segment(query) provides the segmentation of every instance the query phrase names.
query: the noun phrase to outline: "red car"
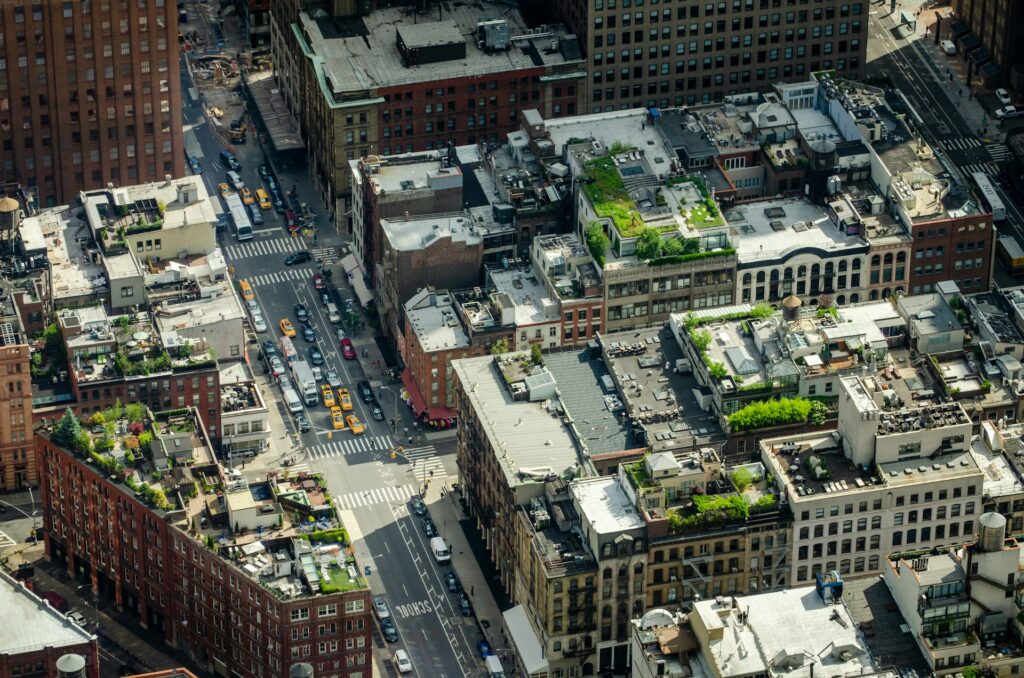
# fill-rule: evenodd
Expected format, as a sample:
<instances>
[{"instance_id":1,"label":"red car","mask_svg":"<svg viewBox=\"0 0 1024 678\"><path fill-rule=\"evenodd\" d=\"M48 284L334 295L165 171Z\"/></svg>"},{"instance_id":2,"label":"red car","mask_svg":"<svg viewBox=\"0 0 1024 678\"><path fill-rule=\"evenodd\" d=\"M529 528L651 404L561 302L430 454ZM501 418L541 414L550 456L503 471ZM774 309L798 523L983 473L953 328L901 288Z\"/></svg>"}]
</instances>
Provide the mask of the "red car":
<instances>
[{"instance_id":1,"label":"red car","mask_svg":"<svg viewBox=\"0 0 1024 678\"><path fill-rule=\"evenodd\" d=\"M285 213L287 227L290 232L294 232L300 230L301 226L295 214L292 210L287 210Z\"/></svg>"},{"instance_id":2,"label":"red car","mask_svg":"<svg viewBox=\"0 0 1024 678\"><path fill-rule=\"evenodd\" d=\"M313 279L314 285L316 290L321 291L326 289L327 285L326 281L323 275L319 272L314 274Z\"/></svg>"},{"instance_id":3,"label":"red car","mask_svg":"<svg viewBox=\"0 0 1024 678\"><path fill-rule=\"evenodd\" d=\"M352 360L356 359L356 353L350 337L342 338L339 343L343 356L347 360Z\"/></svg>"}]
</instances>

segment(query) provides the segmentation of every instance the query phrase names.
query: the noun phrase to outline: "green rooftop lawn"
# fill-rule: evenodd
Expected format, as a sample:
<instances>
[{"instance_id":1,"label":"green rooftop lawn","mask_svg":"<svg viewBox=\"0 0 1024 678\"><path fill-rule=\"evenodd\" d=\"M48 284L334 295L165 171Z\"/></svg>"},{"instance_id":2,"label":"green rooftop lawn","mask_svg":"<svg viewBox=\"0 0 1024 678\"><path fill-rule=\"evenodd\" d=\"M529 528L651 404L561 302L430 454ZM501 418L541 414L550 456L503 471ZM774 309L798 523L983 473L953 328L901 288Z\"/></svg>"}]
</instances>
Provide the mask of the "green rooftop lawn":
<instances>
[{"instance_id":1,"label":"green rooftop lawn","mask_svg":"<svg viewBox=\"0 0 1024 678\"><path fill-rule=\"evenodd\" d=\"M594 181L584 184L584 189L599 217L611 218L622 237L633 237L626 234L633 230L638 230L643 224L636 212L635 206L626 189L610 155L591 160L586 167L586 176ZM637 218L634 226L634 214Z\"/></svg>"},{"instance_id":2,"label":"green rooftop lawn","mask_svg":"<svg viewBox=\"0 0 1024 678\"><path fill-rule=\"evenodd\" d=\"M320 583L323 593L344 592L358 590L364 588L365 584L360 577L352 578L349 575L347 569L337 566L331 566L328 571L329 579L324 579L322 576Z\"/></svg>"}]
</instances>

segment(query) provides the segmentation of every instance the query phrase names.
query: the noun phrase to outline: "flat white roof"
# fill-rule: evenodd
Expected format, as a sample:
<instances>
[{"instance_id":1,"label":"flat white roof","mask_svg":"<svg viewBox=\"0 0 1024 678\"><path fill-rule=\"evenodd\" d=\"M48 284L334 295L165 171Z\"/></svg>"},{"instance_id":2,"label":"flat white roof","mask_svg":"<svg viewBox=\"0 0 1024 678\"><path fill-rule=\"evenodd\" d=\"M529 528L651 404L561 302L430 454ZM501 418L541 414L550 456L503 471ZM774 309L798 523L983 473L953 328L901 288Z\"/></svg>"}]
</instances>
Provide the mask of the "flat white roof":
<instances>
[{"instance_id":1,"label":"flat white roof","mask_svg":"<svg viewBox=\"0 0 1024 678\"><path fill-rule=\"evenodd\" d=\"M5 573L0 573L0 607L3 611L4 624L0 624L0 655L15 654L51 647L58 648L88 643L93 637L50 606L47 602Z\"/></svg>"},{"instance_id":2,"label":"flat white roof","mask_svg":"<svg viewBox=\"0 0 1024 678\"><path fill-rule=\"evenodd\" d=\"M517 326L525 326L559 320L559 303L548 295L547 290L532 268L508 270L493 270L489 272L492 282L498 293L506 295L514 306Z\"/></svg>"},{"instance_id":3,"label":"flat white roof","mask_svg":"<svg viewBox=\"0 0 1024 678\"><path fill-rule=\"evenodd\" d=\"M244 314L235 294L224 294L220 296L206 299L199 299L189 303L185 311L174 315L163 313L164 307L155 314L156 323L161 335L169 331L212 325L224 321L244 318ZM184 305L173 305L170 309L180 309Z\"/></svg>"},{"instance_id":4,"label":"flat white roof","mask_svg":"<svg viewBox=\"0 0 1024 678\"><path fill-rule=\"evenodd\" d=\"M584 516L598 534L614 533L643 528L645 524L638 514L633 504L622 487L617 476L580 480L570 484L570 491L576 499Z\"/></svg>"},{"instance_id":5,"label":"flat white roof","mask_svg":"<svg viewBox=\"0 0 1024 678\"><path fill-rule=\"evenodd\" d=\"M459 321L450 295L446 292L433 292L425 288L410 299L405 306L406 318L416 335L424 352L429 352L455 349L468 346L470 341Z\"/></svg>"},{"instance_id":6,"label":"flat white roof","mask_svg":"<svg viewBox=\"0 0 1024 678\"><path fill-rule=\"evenodd\" d=\"M514 487L534 481L518 476L519 471L549 468L557 476L578 462L579 457L574 438L559 417L553 415L544 408L544 402L514 401L491 356L453 360L452 366L496 453L497 460L506 476L509 486Z\"/></svg>"},{"instance_id":7,"label":"flat white roof","mask_svg":"<svg viewBox=\"0 0 1024 678\"><path fill-rule=\"evenodd\" d=\"M86 242L90 241L88 232L81 228L84 224L73 216L73 211L67 207L57 207L27 218L23 223L23 228L38 229L44 240L53 276L53 296L55 301L94 294L105 295L108 284L102 265L93 261L90 252L83 250L79 238ZM94 251L99 251L93 246Z\"/></svg>"},{"instance_id":8,"label":"flat white roof","mask_svg":"<svg viewBox=\"0 0 1024 678\"><path fill-rule=\"evenodd\" d=\"M736 233L735 240L739 263L778 260L797 250L816 249L824 256L838 256L846 248L861 247L866 251L867 245L857 237L848 237L837 229L831 220L824 206L815 205L800 198L792 198L739 204L726 210L725 218Z\"/></svg>"},{"instance_id":9,"label":"flat white roof","mask_svg":"<svg viewBox=\"0 0 1024 678\"><path fill-rule=\"evenodd\" d=\"M463 216L452 217L444 216L425 216L406 220L396 219L380 219L380 226L393 247L400 251L413 251L428 248L440 238L450 238L454 242L461 242L468 246L474 246L482 242L482 237L472 220Z\"/></svg>"},{"instance_id":10,"label":"flat white roof","mask_svg":"<svg viewBox=\"0 0 1024 678\"><path fill-rule=\"evenodd\" d=\"M652 168L659 174L667 174L675 154L666 148L665 143L658 133L655 125L647 124L648 110L643 108L629 110L559 118L545 120L545 127L556 147L556 151L561 154L563 145L570 139L593 139L600 142L608 149L617 142L643 150Z\"/></svg>"},{"instance_id":11,"label":"flat white roof","mask_svg":"<svg viewBox=\"0 0 1024 678\"><path fill-rule=\"evenodd\" d=\"M817 593L814 586L736 598L740 610L747 613L746 623L740 624L731 597L694 602L693 611L707 629L723 628L722 638L702 647L702 658L715 666L722 677L752 675L756 673L783 675L787 678L810 678L814 676L846 676L872 672L877 669L869 650L859 633L858 627L845 605L825 604ZM845 649L853 656L845 660L838 655ZM792 658L791 664L784 663L787 658Z\"/></svg>"},{"instance_id":12,"label":"flat white roof","mask_svg":"<svg viewBox=\"0 0 1024 678\"><path fill-rule=\"evenodd\" d=\"M548 663L544 655L544 650L536 636L526 614L525 607L518 605L503 613L504 621L520 659L529 675L548 669Z\"/></svg>"},{"instance_id":13,"label":"flat white roof","mask_svg":"<svg viewBox=\"0 0 1024 678\"><path fill-rule=\"evenodd\" d=\"M983 492L985 496L997 497L1024 493L1024 486L1021 482L1005 457L1002 454L990 451L980 436L972 440L971 453L975 462L983 473Z\"/></svg>"}]
</instances>

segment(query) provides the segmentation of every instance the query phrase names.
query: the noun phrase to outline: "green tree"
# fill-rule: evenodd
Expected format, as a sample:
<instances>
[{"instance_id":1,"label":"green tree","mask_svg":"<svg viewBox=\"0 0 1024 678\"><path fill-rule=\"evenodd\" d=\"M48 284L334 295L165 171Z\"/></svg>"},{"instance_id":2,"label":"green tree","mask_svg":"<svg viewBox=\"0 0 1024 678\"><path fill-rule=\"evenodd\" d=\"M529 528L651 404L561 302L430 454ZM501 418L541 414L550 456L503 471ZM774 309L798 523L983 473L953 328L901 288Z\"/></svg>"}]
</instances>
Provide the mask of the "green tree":
<instances>
[{"instance_id":1,"label":"green tree","mask_svg":"<svg viewBox=\"0 0 1024 678\"><path fill-rule=\"evenodd\" d=\"M125 408L124 413L129 422L140 422L143 420L144 412L143 406L139 403L129 403Z\"/></svg>"},{"instance_id":2,"label":"green tree","mask_svg":"<svg viewBox=\"0 0 1024 678\"><path fill-rule=\"evenodd\" d=\"M506 353L510 350L509 343L507 339L500 339L493 344L491 348L491 355L500 355Z\"/></svg>"},{"instance_id":3,"label":"green tree","mask_svg":"<svg viewBox=\"0 0 1024 678\"><path fill-rule=\"evenodd\" d=\"M733 483L738 492L742 493L753 482L753 475L748 469L741 467L733 471L730 476Z\"/></svg>"},{"instance_id":4,"label":"green tree","mask_svg":"<svg viewBox=\"0 0 1024 678\"><path fill-rule=\"evenodd\" d=\"M55 428L52 437L53 441L58 445L62 447L69 448L73 445L81 430L81 426L78 420L74 415L71 409L67 408L62 418Z\"/></svg>"},{"instance_id":5,"label":"green tree","mask_svg":"<svg viewBox=\"0 0 1024 678\"><path fill-rule=\"evenodd\" d=\"M80 429L71 446L74 450L87 455L93 451L93 446L92 439L86 431Z\"/></svg>"},{"instance_id":6,"label":"green tree","mask_svg":"<svg viewBox=\"0 0 1024 678\"><path fill-rule=\"evenodd\" d=\"M597 222L591 222L586 229L586 241L589 250L599 267L603 267L605 262L605 254L610 244L610 242L601 224Z\"/></svg>"},{"instance_id":7,"label":"green tree","mask_svg":"<svg viewBox=\"0 0 1024 678\"><path fill-rule=\"evenodd\" d=\"M657 229L650 227L645 227L639 235L636 241L635 249L637 257L642 260L650 260L658 257L662 248L662 241Z\"/></svg>"},{"instance_id":8,"label":"green tree","mask_svg":"<svg viewBox=\"0 0 1024 678\"><path fill-rule=\"evenodd\" d=\"M541 351L540 346L536 344L531 346L531 362L535 365L543 365L543 357Z\"/></svg>"}]
</instances>

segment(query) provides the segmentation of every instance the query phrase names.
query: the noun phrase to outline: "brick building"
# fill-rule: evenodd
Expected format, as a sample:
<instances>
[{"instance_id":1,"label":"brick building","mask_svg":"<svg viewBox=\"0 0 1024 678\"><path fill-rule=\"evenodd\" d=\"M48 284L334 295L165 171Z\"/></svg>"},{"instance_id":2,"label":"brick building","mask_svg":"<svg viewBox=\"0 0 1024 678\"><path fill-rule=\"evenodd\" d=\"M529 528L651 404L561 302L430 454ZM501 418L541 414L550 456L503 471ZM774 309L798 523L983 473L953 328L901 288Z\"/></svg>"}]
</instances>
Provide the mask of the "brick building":
<instances>
[{"instance_id":1,"label":"brick building","mask_svg":"<svg viewBox=\"0 0 1024 678\"><path fill-rule=\"evenodd\" d=\"M953 5L957 18L940 26L940 37L944 39L957 40L965 57L969 54L972 48L988 52L990 59L986 64L984 59L975 60L973 54L969 66L973 69L978 60L977 79L989 86L995 86L1000 82L1008 82L1019 92L1024 84L1024 46L1017 38L1024 25L1024 6L1011 0L956 0ZM971 42L970 35L974 35L973 47L969 46Z\"/></svg>"},{"instance_id":2,"label":"brick building","mask_svg":"<svg viewBox=\"0 0 1024 678\"><path fill-rule=\"evenodd\" d=\"M344 562L344 551L333 535L342 532L322 486L315 482L252 482L216 464L206 431L193 408L153 414L147 411L143 422L116 422L114 434L90 435L93 449L89 455L60 446L60 427L38 428L35 439L39 469L46 479L40 487L47 558L65 565L68 575L138 618L140 626L163 634L164 640L213 673L243 677L286 675L292 663L311 662L319 675L366 676L370 670L372 647L369 588ZM333 527L322 534L300 536L296 524L325 519ZM302 503L287 504L280 493L306 493ZM138 446L137 425L153 437L148 445ZM225 531L233 534L230 546L220 546Z\"/></svg>"},{"instance_id":3,"label":"brick building","mask_svg":"<svg viewBox=\"0 0 1024 678\"><path fill-rule=\"evenodd\" d=\"M314 182L339 215L348 211L351 175L347 162L359 157L405 153L498 140L498 135L518 128L520 109L542 106L545 117L573 115L584 109L584 69L578 41L558 26L527 29L516 9L504 9L500 21L471 4L452 5L419 17L414 6L382 8L356 19L337 10L345 3L334 3L335 16L298 10L292 0L275 0L272 9L272 47L276 76L286 102L300 122Z\"/></svg>"},{"instance_id":4,"label":"brick building","mask_svg":"<svg viewBox=\"0 0 1024 678\"><path fill-rule=\"evenodd\" d=\"M29 347L11 294L5 285L0 287L4 292L0 305L0 490L13 490L37 483L36 469L33 461L31 365Z\"/></svg>"},{"instance_id":5,"label":"brick building","mask_svg":"<svg viewBox=\"0 0 1024 678\"><path fill-rule=\"evenodd\" d=\"M47 676L57 676L57 662L62 656L74 654L84 661L84 678L99 678L100 672L97 638L78 626L62 613L54 609L44 600L4 572L0 571L0 607L3 611L5 632L0 633L0 678Z\"/></svg>"},{"instance_id":6,"label":"brick building","mask_svg":"<svg viewBox=\"0 0 1024 678\"><path fill-rule=\"evenodd\" d=\"M687 106L721 100L727 94L766 90L780 81L804 81L810 73L821 70L835 70L839 77L854 79L864 76L869 3L834 0L807 5L793 0L720 0L712 2L630 8L631 0L574 0L556 4L562 23L579 37L587 62L587 112L650 107Z\"/></svg>"},{"instance_id":7,"label":"brick building","mask_svg":"<svg viewBox=\"0 0 1024 678\"><path fill-rule=\"evenodd\" d=\"M35 4L9 3L0 4L0 63L0 183L17 182L38 194L38 205L50 206L69 202L80 190L162 178L165 174L184 175L184 145L181 118L181 84L177 48L178 15L173 3L162 0L155 2L104 1L62 2L47 0Z\"/></svg>"}]
</instances>

